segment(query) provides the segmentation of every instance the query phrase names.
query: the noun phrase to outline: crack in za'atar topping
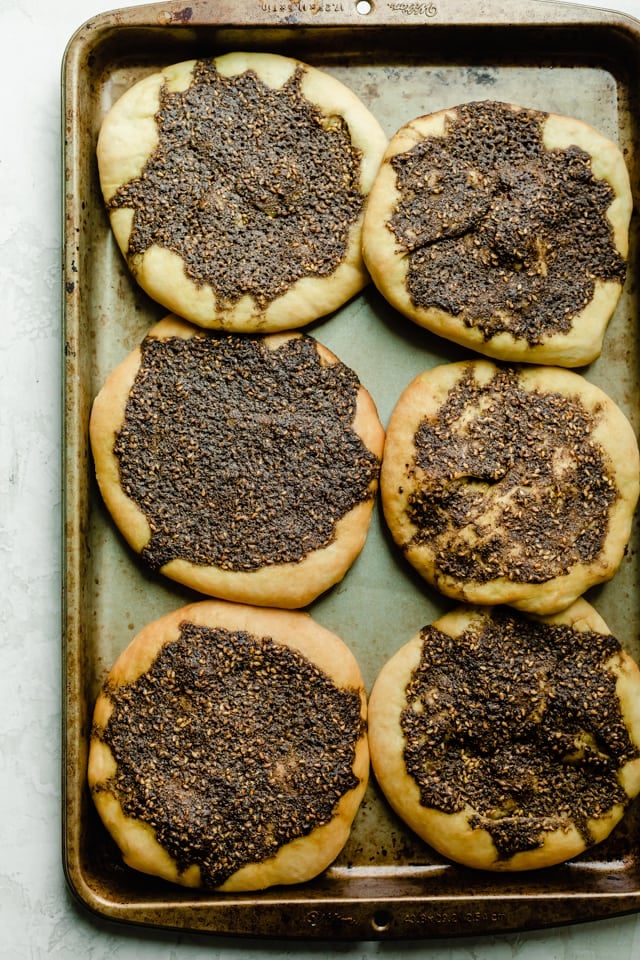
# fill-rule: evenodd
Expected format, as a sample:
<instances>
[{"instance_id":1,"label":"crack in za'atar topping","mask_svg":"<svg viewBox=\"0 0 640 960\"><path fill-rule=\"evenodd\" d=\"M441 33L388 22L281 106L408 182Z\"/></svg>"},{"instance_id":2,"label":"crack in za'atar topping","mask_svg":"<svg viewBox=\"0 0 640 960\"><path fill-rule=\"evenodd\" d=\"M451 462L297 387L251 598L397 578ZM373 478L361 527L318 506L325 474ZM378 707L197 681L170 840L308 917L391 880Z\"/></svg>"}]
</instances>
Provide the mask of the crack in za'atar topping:
<instances>
[{"instance_id":1,"label":"crack in za'atar topping","mask_svg":"<svg viewBox=\"0 0 640 960\"><path fill-rule=\"evenodd\" d=\"M415 477L418 488L408 497L407 514L416 530L406 547L428 543L435 554L437 570L454 578L484 583L502 577L517 583L543 583L566 573L574 564L595 562L603 550L609 527L609 511L619 496L609 458L593 435L598 422L598 410L588 411L577 396L567 396L558 392L526 389L519 381L517 368L501 365L487 382L478 381L470 368L454 385L434 418L423 418L414 436L415 455L409 474Z\"/></svg>"},{"instance_id":2,"label":"crack in za'atar topping","mask_svg":"<svg viewBox=\"0 0 640 960\"><path fill-rule=\"evenodd\" d=\"M160 105L155 117L158 129L158 145L146 163L141 175L122 185L108 203L109 209L132 208L135 214L127 254L134 257L156 244L179 255L189 278L197 285L210 284L221 304L234 304L248 293L263 310L304 276L329 277L343 261L352 227L361 214L364 197L360 184L361 151L353 144L347 123L340 115L327 116L303 95L304 68L300 66L280 88L273 89L262 82L253 70L227 78L217 70L214 61L197 61L189 87L183 91L170 91L166 84L160 90Z\"/></svg>"},{"instance_id":3,"label":"crack in za'atar topping","mask_svg":"<svg viewBox=\"0 0 640 960\"><path fill-rule=\"evenodd\" d=\"M152 536L141 553L154 570L177 558L237 572L303 560L308 554L334 542L336 524L357 505L374 497L380 463L353 429L359 385L357 374L340 362L324 363L312 337L294 336L273 349L258 336L212 335L190 337L146 338L142 345L141 362L127 401L124 420L114 444L122 489L147 517Z\"/></svg>"},{"instance_id":4,"label":"crack in za'atar topping","mask_svg":"<svg viewBox=\"0 0 640 960\"><path fill-rule=\"evenodd\" d=\"M107 684L104 691L113 708L105 728L94 730L94 735L109 746L117 764L117 772L97 789L114 793L125 815L149 824L161 846L172 856L180 872L195 864L200 867L202 886L215 888L243 866L271 858L285 844L331 821L341 798L360 783L353 771L356 744L365 731L359 691L342 688L301 653L270 638L187 622L181 623L179 639L164 645L149 668L134 681L121 685Z\"/></svg>"},{"instance_id":5,"label":"crack in za'atar topping","mask_svg":"<svg viewBox=\"0 0 640 960\"><path fill-rule=\"evenodd\" d=\"M617 777L620 767L638 755L621 714L615 675L604 665L621 650L614 636L557 625L542 624L494 607L493 617L473 622L455 639L433 625L423 628L421 657L406 689L406 707L401 714L406 769L419 787L422 805L451 814L473 806L469 825L489 831L501 860L540 846L546 832L575 826L588 846L593 842L587 821L603 816L611 807L629 800Z\"/></svg>"},{"instance_id":6,"label":"crack in za'atar topping","mask_svg":"<svg viewBox=\"0 0 640 960\"><path fill-rule=\"evenodd\" d=\"M546 113L492 102L480 102L461 105L447 120L444 136L428 136L391 160L400 197L388 224L402 250L408 254L407 290L415 307L438 308L461 319L467 327L479 329L486 341L505 330L535 346L551 335L568 333L577 314L593 299L596 281L625 282L626 262L617 249L607 212L616 196L610 184L593 176L590 155L580 148L546 149L542 138Z\"/></svg>"}]
</instances>

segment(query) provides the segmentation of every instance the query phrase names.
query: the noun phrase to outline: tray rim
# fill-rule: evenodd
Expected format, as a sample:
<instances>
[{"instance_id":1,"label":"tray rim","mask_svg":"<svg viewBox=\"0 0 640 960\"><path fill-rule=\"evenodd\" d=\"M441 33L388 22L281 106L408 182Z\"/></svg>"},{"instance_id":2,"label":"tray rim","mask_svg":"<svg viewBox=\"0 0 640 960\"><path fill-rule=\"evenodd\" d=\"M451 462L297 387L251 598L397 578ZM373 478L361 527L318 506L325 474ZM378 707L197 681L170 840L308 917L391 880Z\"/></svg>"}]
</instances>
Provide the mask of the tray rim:
<instances>
[{"instance_id":1,"label":"tray rim","mask_svg":"<svg viewBox=\"0 0 640 960\"><path fill-rule=\"evenodd\" d=\"M418 3L423 14L407 19L406 8L417 6L410 0L378 0L366 18L340 0L315 13L310 6L323 0L311 0L294 22L270 10L268 2L246 0L233 8L233 22L225 18L226 4L196 0L187 8L171 0L152 3L106 11L85 21L71 36L62 59L62 129L63 163L62 215L63 233L62 308L62 547L62 862L66 883L77 904L93 916L128 925L265 939L417 940L534 929L625 915L640 910L640 891L596 892L503 893L489 896L475 894L379 898L365 893L330 897L293 887L278 895L267 890L256 895L223 895L214 904L182 894L174 901L168 895L163 903L107 900L91 888L76 854L80 844L71 842L73 827L70 804L76 804L69 768L70 758L77 762L87 732L68 723L72 704L79 696L79 676L69 669L70 651L82 635L79 601L83 581L79 555L67 549L69 536L80 536L83 526L82 494L76 479L83 471L69 468L72 461L76 467L82 454L75 446L82 385L75 361L81 323L75 242L82 214L77 201L77 172L71 159L80 129L77 88L73 82L81 55L107 32L128 28L216 26L247 27L273 26L336 27L414 26L435 23L449 28L486 26L547 28L583 26L618 28L632 38L640 59L640 20L626 13L557 0L528 0L508 15L500 0L490 0L479 9L460 0L452 0L443 17L437 3ZM284 906L301 910L302 920L284 930L277 928ZM297 7L306 0L286 0L273 6ZM249 911L256 922L253 929L247 928L246 917ZM539 912L545 906L554 908L548 916ZM490 911L486 905L499 905L503 909ZM74 825L79 833L79 816Z\"/></svg>"}]
</instances>

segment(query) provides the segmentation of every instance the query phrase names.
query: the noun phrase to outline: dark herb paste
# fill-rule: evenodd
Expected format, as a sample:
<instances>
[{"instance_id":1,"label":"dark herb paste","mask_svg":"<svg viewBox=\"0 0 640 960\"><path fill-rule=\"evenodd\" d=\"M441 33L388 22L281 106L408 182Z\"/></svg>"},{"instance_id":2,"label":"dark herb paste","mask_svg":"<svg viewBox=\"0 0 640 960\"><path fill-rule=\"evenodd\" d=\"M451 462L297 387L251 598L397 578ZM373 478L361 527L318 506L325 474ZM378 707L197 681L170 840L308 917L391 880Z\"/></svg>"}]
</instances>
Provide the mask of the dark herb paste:
<instances>
[{"instance_id":1,"label":"dark herb paste","mask_svg":"<svg viewBox=\"0 0 640 960\"><path fill-rule=\"evenodd\" d=\"M429 136L391 161L401 196L389 224L401 248L409 253L408 291L415 306L441 309L482 332L486 341L504 330L534 346L551 335L569 332L576 315L593 299L596 280L623 283L627 266L615 246L612 227L605 213L615 198L611 185L593 176L589 154L578 148L546 150L542 140L542 126L547 115L533 110L512 111L506 105L489 101L461 105L455 117L447 121L444 136Z\"/></svg>"},{"instance_id":2,"label":"dark herb paste","mask_svg":"<svg viewBox=\"0 0 640 960\"><path fill-rule=\"evenodd\" d=\"M184 622L179 639L164 646L149 669L132 683L104 689L114 709L100 738L109 746L118 764L117 774L102 787L115 793L125 814L152 826L157 840L183 870L196 863L201 869L202 886L217 887L241 867L273 857L281 846L330 821L341 797L359 783L352 770L356 743L363 731L359 692L338 688L328 676L298 652L273 640Z\"/></svg>"},{"instance_id":3,"label":"dark herb paste","mask_svg":"<svg viewBox=\"0 0 640 960\"><path fill-rule=\"evenodd\" d=\"M379 471L379 459L367 449L353 428L359 382L354 372L341 363L322 364L312 337L294 337L275 349L269 349L260 338L237 335L213 335L161 340L148 337L143 343L141 365L129 395L124 420L115 444L122 488L147 517L152 534L142 556L157 570L176 557L233 571L252 571L268 565L296 562L332 542L336 523L359 503L371 499Z\"/></svg>"},{"instance_id":4,"label":"dark herb paste","mask_svg":"<svg viewBox=\"0 0 640 960\"><path fill-rule=\"evenodd\" d=\"M456 639L431 626L422 629L422 657L409 683L401 723L406 742L404 757L408 772L418 783L422 804L449 814L463 810L467 802L476 809L470 826L488 830L502 860L539 846L546 830L566 829L573 823L589 846L588 820L602 815L615 804L628 802L616 776L620 766L638 755L622 718L613 674L603 666L621 648L613 636L577 631L567 625L544 625L496 608L493 619L471 625Z\"/></svg>"},{"instance_id":5,"label":"dark herb paste","mask_svg":"<svg viewBox=\"0 0 640 960\"><path fill-rule=\"evenodd\" d=\"M347 124L341 116L326 116L304 96L301 87L305 71L300 67L281 88L273 89L261 82L253 71L227 78L218 72L213 61L198 61L190 84L184 92L171 92L163 85L156 119L159 142L140 176L122 186L108 203L110 209L125 207L135 210L127 254L134 257L156 244L181 256L187 276L198 285L209 284L222 303L233 304L248 293L263 309L304 276L329 277L344 259L350 230L361 213L363 198L360 183L361 152L353 145Z\"/></svg>"},{"instance_id":6,"label":"dark herb paste","mask_svg":"<svg viewBox=\"0 0 640 960\"><path fill-rule=\"evenodd\" d=\"M590 563L600 556L608 530L608 512L617 497L616 485L602 451L592 435L598 419L583 407L578 396L569 398L558 393L526 390L518 382L517 368L501 365L487 383L478 382L471 367L452 389L434 419L424 419L415 434L415 458L409 474L417 476L419 487L408 499L408 516L418 529L409 545L430 543L435 555L437 570L454 578L482 583L501 577L520 583L542 583L567 572L575 563Z\"/></svg>"}]
</instances>

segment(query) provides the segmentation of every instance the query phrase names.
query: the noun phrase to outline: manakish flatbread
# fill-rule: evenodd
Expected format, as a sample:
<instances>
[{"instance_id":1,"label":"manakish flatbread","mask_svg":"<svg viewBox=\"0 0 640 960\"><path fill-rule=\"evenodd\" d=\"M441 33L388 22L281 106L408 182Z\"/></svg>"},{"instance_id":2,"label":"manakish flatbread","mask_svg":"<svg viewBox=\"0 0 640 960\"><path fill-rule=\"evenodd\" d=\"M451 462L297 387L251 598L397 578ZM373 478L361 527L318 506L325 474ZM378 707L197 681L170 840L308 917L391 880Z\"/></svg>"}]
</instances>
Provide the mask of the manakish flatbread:
<instances>
[{"instance_id":1,"label":"manakish flatbread","mask_svg":"<svg viewBox=\"0 0 640 960\"><path fill-rule=\"evenodd\" d=\"M370 280L361 256L362 207L388 142L380 126L358 97L333 76L292 58L272 54L238 52L211 59L177 63L136 83L114 104L102 122L97 149L101 185L115 237L137 282L156 300L179 315L205 327L266 332L300 327L342 306Z\"/></svg>"},{"instance_id":2,"label":"manakish flatbread","mask_svg":"<svg viewBox=\"0 0 640 960\"><path fill-rule=\"evenodd\" d=\"M611 579L620 566L628 542L639 489L639 454L634 431L622 411L603 391L575 372L556 367L502 365L482 360L440 365L418 376L401 395L388 423L381 476L381 497L386 521L397 545L423 577L445 595L470 603L505 604L543 615L563 609L592 585Z\"/></svg>"},{"instance_id":3,"label":"manakish flatbread","mask_svg":"<svg viewBox=\"0 0 640 960\"><path fill-rule=\"evenodd\" d=\"M632 198L624 157L617 145L581 120L503 103L488 101L465 104L418 118L403 126L392 138L366 205L363 247L365 262L378 289L404 315L441 336L493 358L573 367L589 363L599 355L606 329L619 298L625 277Z\"/></svg>"},{"instance_id":4,"label":"manakish flatbread","mask_svg":"<svg viewBox=\"0 0 640 960\"><path fill-rule=\"evenodd\" d=\"M499 871L542 868L567 860L608 836L640 789L640 672L634 660L621 647L595 610L581 599L559 615L545 618L529 617L504 608L460 607L426 627L384 664L369 699L369 741L373 771L390 804L417 834L446 857L471 867Z\"/></svg>"},{"instance_id":5,"label":"manakish flatbread","mask_svg":"<svg viewBox=\"0 0 640 960\"><path fill-rule=\"evenodd\" d=\"M185 886L237 891L301 882L316 876L334 860L346 842L368 781L369 761L366 731L366 698L359 667L343 641L301 612L280 611L204 600L174 612L145 627L119 657L105 681L95 707L88 767L89 784L97 810L130 867Z\"/></svg>"},{"instance_id":6,"label":"manakish flatbread","mask_svg":"<svg viewBox=\"0 0 640 960\"><path fill-rule=\"evenodd\" d=\"M155 325L141 344L111 373L94 402L89 426L98 484L113 519L129 543L153 569L200 592L230 600L287 608L304 606L343 577L364 545L376 495L384 435L372 398L352 371L315 339L297 332L256 336L208 332L171 316Z\"/></svg>"}]
</instances>

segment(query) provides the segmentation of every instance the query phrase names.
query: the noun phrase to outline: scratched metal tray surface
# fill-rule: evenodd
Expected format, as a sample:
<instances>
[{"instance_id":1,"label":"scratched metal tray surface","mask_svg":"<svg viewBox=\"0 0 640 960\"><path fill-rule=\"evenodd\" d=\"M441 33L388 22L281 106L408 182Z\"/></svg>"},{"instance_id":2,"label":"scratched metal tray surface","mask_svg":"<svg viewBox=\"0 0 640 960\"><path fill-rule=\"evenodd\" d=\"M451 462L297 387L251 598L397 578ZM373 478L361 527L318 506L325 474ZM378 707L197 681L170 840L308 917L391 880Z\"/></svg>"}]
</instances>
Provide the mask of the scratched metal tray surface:
<instances>
[{"instance_id":1,"label":"scratched metal tray surface","mask_svg":"<svg viewBox=\"0 0 640 960\"><path fill-rule=\"evenodd\" d=\"M119 652L145 623L194 598L193 594L146 571L116 531L97 494L86 436L91 401L109 371L165 312L134 285L111 236L96 180L95 143L101 119L112 102L135 80L167 63L239 49L258 49L296 56L334 73L358 93L390 135L407 119L472 99L501 99L584 118L619 142L628 160L634 191L638 185L640 23L621 14L535 0L514 5L493 0L269 0L194 0L188 5L160 3L108 12L83 24L69 42L63 67L64 111L64 208L65 560L63 732L63 859L70 890L90 912L113 921L237 936L351 939L415 939L525 929L610 916L640 909L640 806L635 803L611 839L567 864L537 873L501 876L468 870L443 860L398 822L372 781L348 843L336 862L312 883L244 895L186 891L127 869L96 816L86 788L86 759L92 707L99 685ZM386 658L449 605L415 576L394 550L377 512L364 550L342 583L315 602L309 612L348 642L359 660L369 689ZM384 424L403 387L422 369L465 356L464 351L421 330L395 313L371 287L339 311L307 329L354 368L373 395ZM638 428L637 222L633 220L629 277L600 358L581 373L611 394ZM621 641L636 657L640 657L637 530L617 578L588 595Z\"/></svg>"}]
</instances>

